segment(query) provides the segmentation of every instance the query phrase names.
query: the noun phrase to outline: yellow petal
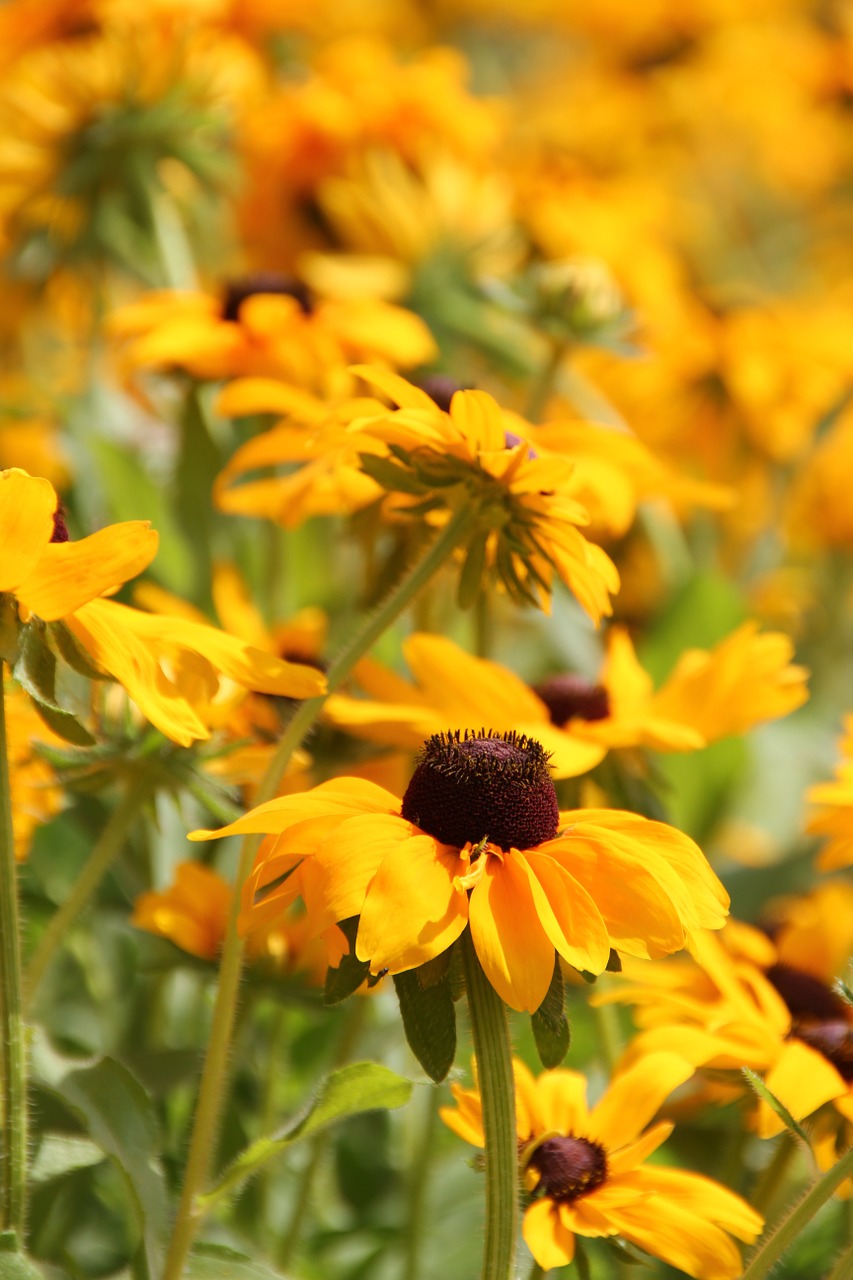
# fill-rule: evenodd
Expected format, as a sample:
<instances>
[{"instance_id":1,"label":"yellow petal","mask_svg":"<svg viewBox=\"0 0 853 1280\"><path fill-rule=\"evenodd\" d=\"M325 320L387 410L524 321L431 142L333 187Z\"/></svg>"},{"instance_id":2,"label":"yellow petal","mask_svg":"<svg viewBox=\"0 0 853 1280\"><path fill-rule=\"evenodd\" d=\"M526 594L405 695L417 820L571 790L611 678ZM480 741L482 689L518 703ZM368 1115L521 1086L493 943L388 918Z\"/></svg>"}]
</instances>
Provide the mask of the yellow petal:
<instances>
[{"instance_id":1,"label":"yellow petal","mask_svg":"<svg viewBox=\"0 0 853 1280\"><path fill-rule=\"evenodd\" d=\"M529 872L528 879L539 918L552 944L563 958L575 968L597 974L605 970L610 954L610 941L605 924L593 900L584 888L555 860L535 850L529 850L526 855L512 853L513 858Z\"/></svg>"},{"instance_id":2,"label":"yellow petal","mask_svg":"<svg viewBox=\"0 0 853 1280\"><path fill-rule=\"evenodd\" d=\"M615 1177L621 1174L635 1169L669 1137L675 1127L673 1123L664 1121L652 1126L640 1138L621 1147L616 1151L608 1153L608 1172L610 1177Z\"/></svg>"},{"instance_id":3,"label":"yellow petal","mask_svg":"<svg viewBox=\"0 0 853 1280\"><path fill-rule=\"evenodd\" d=\"M356 945L356 954L360 960L370 960L373 974L386 970L393 974L417 967L438 955L460 936L468 921L468 894L455 890L453 882L461 863L457 850L440 845L428 835L415 835L392 847L370 883L362 910Z\"/></svg>"},{"instance_id":4,"label":"yellow petal","mask_svg":"<svg viewBox=\"0 0 853 1280\"><path fill-rule=\"evenodd\" d=\"M524 1239L534 1259L544 1271L568 1265L574 1257L575 1243L574 1236L561 1222L558 1206L550 1199L545 1198L535 1201L525 1212L522 1230Z\"/></svg>"},{"instance_id":5,"label":"yellow petal","mask_svg":"<svg viewBox=\"0 0 853 1280\"><path fill-rule=\"evenodd\" d=\"M381 787L361 779L344 777L331 780L314 788L309 792L275 798L251 810L235 821L218 830L200 830L190 833L188 838L195 841L237 834L279 834L303 819L338 812L342 818L359 813L387 813L399 807L399 800Z\"/></svg>"},{"instance_id":6,"label":"yellow petal","mask_svg":"<svg viewBox=\"0 0 853 1280\"><path fill-rule=\"evenodd\" d=\"M147 521L133 521L109 526L79 541L48 544L35 567L18 589L18 598L27 608L46 621L62 618L120 585L146 568L156 554L159 538Z\"/></svg>"},{"instance_id":7,"label":"yellow petal","mask_svg":"<svg viewBox=\"0 0 853 1280\"><path fill-rule=\"evenodd\" d=\"M845 1095L849 1088L838 1071L824 1056L801 1041L793 1038L785 1044L776 1062L766 1074L765 1083L770 1092L787 1108L796 1121L810 1115L825 1103ZM775 1136L783 1130L785 1124L762 1098L759 1103L758 1132L764 1138Z\"/></svg>"},{"instance_id":8,"label":"yellow petal","mask_svg":"<svg viewBox=\"0 0 853 1280\"><path fill-rule=\"evenodd\" d=\"M552 1130L564 1135L585 1133L589 1118L587 1103L587 1080L581 1073L563 1067L541 1073L536 1082L536 1097L539 1121L543 1132Z\"/></svg>"},{"instance_id":9,"label":"yellow petal","mask_svg":"<svg viewBox=\"0 0 853 1280\"><path fill-rule=\"evenodd\" d=\"M545 997L553 974L554 948L539 919L526 872L509 853L502 859L489 853L484 874L472 893L469 904L470 922L473 942L484 971L493 987L507 1004L520 1011L535 1011Z\"/></svg>"},{"instance_id":10,"label":"yellow petal","mask_svg":"<svg viewBox=\"0 0 853 1280\"><path fill-rule=\"evenodd\" d=\"M428 394L399 376L385 370L365 365L352 365L349 371L380 390L391 400L401 408L406 408L426 410L433 414L440 413L435 403Z\"/></svg>"},{"instance_id":11,"label":"yellow petal","mask_svg":"<svg viewBox=\"0 0 853 1280\"><path fill-rule=\"evenodd\" d=\"M21 582L25 582L50 542L54 528L54 515L57 505L57 494L47 480L30 476L16 467L0 472L0 592L15 591Z\"/></svg>"},{"instance_id":12,"label":"yellow petal","mask_svg":"<svg viewBox=\"0 0 853 1280\"><path fill-rule=\"evenodd\" d=\"M362 815L346 819L317 852L307 869L306 902L314 917L328 924L337 923L362 913L368 888L385 857L410 838L412 826L403 819L386 813Z\"/></svg>"},{"instance_id":13,"label":"yellow petal","mask_svg":"<svg viewBox=\"0 0 853 1280\"><path fill-rule=\"evenodd\" d=\"M693 1075L694 1067L676 1054L656 1053L642 1058L613 1079L608 1089L590 1114L589 1136L599 1140L608 1149L616 1149L636 1138L653 1117L669 1094Z\"/></svg>"},{"instance_id":14,"label":"yellow petal","mask_svg":"<svg viewBox=\"0 0 853 1280\"><path fill-rule=\"evenodd\" d=\"M611 1208L609 1216L620 1233L653 1255L666 1261L700 1280L734 1280L741 1274L742 1264L738 1248L724 1231L698 1214L688 1212L661 1195L653 1195L634 1204Z\"/></svg>"}]
</instances>

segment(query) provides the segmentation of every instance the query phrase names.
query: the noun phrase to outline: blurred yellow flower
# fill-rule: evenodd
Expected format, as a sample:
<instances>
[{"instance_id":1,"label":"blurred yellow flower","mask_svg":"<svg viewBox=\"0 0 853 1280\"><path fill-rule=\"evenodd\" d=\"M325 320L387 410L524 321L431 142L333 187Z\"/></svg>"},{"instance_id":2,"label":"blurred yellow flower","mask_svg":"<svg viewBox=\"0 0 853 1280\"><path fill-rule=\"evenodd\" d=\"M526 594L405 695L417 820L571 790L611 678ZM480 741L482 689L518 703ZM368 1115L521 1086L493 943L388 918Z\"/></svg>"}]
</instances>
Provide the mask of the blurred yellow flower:
<instances>
[{"instance_id":1,"label":"blurred yellow flower","mask_svg":"<svg viewBox=\"0 0 853 1280\"><path fill-rule=\"evenodd\" d=\"M36 830L60 812L64 805L64 796L53 769L39 754L39 744L61 747L67 745L51 731L38 715L29 698L16 686L10 683L5 690L6 741L12 804L12 826L16 859L22 860L27 856Z\"/></svg>"}]
</instances>

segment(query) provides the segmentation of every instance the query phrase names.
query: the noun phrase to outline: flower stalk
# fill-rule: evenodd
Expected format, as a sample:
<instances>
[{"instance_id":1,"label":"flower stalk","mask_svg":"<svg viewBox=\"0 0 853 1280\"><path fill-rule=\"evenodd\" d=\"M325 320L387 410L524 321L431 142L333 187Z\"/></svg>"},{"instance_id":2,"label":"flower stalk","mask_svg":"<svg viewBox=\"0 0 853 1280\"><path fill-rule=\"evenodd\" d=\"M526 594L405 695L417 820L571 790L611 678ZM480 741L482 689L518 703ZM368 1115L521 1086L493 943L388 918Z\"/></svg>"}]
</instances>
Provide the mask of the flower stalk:
<instances>
[{"instance_id":1,"label":"flower stalk","mask_svg":"<svg viewBox=\"0 0 853 1280\"><path fill-rule=\"evenodd\" d=\"M15 1231L22 1237L26 1215L27 1135L27 1062L22 990L20 929L17 880L12 822L11 793L6 734L3 665L0 661L0 1104L2 1111L0 1122L0 1228Z\"/></svg>"},{"instance_id":2,"label":"flower stalk","mask_svg":"<svg viewBox=\"0 0 853 1280\"><path fill-rule=\"evenodd\" d=\"M486 1219L484 1259L481 1280L510 1280L513 1275L518 1212L518 1162L514 1082L507 1012L506 1007L485 976L473 945L470 929L466 929L461 940L466 989L476 1058L483 1119L486 1187Z\"/></svg>"},{"instance_id":3,"label":"flower stalk","mask_svg":"<svg viewBox=\"0 0 853 1280\"><path fill-rule=\"evenodd\" d=\"M181 1197L162 1280L179 1280L202 1217L195 1202L208 1178L222 1109L242 968L244 947L237 926L241 905L242 886L251 871L261 836L250 835L243 840L231 909L221 957L219 981L213 1015L210 1040L201 1079ZM460 507L421 557L338 654L327 671L328 694L308 699L299 704L280 741L256 795L257 805L274 797L284 769L318 718L327 696L336 690L356 664L421 591L475 526L479 513L474 505Z\"/></svg>"}]
</instances>

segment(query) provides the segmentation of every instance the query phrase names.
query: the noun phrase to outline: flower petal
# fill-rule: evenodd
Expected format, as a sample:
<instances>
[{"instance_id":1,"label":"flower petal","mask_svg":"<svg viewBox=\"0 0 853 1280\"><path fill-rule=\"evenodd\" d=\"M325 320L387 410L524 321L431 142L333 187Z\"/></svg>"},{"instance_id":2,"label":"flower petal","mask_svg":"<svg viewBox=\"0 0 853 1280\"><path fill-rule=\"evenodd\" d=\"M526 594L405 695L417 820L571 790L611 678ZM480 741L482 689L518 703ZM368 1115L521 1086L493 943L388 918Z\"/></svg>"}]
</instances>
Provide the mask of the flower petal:
<instances>
[{"instance_id":1,"label":"flower petal","mask_svg":"<svg viewBox=\"0 0 853 1280\"><path fill-rule=\"evenodd\" d=\"M574 1235L562 1224L558 1206L551 1200L546 1198L535 1201L525 1212L522 1230L524 1239L534 1259L545 1272L558 1267L566 1266L573 1260L575 1248Z\"/></svg>"},{"instance_id":2,"label":"flower petal","mask_svg":"<svg viewBox=\"0 0 853 1280\"><path fill-rule=\"evenodd\" d=\"M692 1076L695 1070L692 1065L678 1055L660 1052L643 1057L613 1079L607 1091L591 1112L588 1135L603 1143L606 1148L615 1150L636 1138L673 1090Z\"/></svg>"},{"instance_id":3,"label":"flower petal","mask_svg":"<svg viewBox=\"0 0 853 1280\"><path fill-rule=\"evenodd\" d=\"M511 852L502 858L493 854L482 855L489 858L482 877L471 893L469 908L471 930L475 949L488 979L504 1001L519 1011L535 1011L545 997L553 974L554 948L539 919L526 868L520 865Z\"/></svg>"},{"instance_id":4,"label":"flower petal","mask_svg":"<svg viewBox=\"0 0 853 1280\"><path fill-rule=\"evenodd\" d=\"M53 517L58 501L54 488L47 480L31 476L16 467L0 472L0 592L14 591L30 574L50 542L54 527Z\"/></svg>"},{"instance_id":5,"label":"flower petal","mask_svg":"<svg viewBox=\"0 0 853 1280\"><path fill-rule=\"evenodd\" d=\"M466 893L455 888L453 882L463 866L457 850L440 844L429 835L414 835L392 848L384 859L369 886L363 908L356 943L356 954L359 959L370 960L373 974L386 969L392 974L414 968L437 956L461 935L468 921L468 899Z\"/></svg>"},{"instance_id":6,"label":"flower petal","mask_svg":"<svg viewBox=\"0 0 853 1280\"><path fill-rule=\"evenodd\" d=\"M189 834L188 839L197 841L237 834L280 834L296 823L312 817L321 817L338 812L342 818L364 813L385 814L399 807L399 800L381 787L362 779L343 777L320 784L307 792L278 797L254 808L235 821L217 830L198 830Z\"/></svg>"},{"instance_id":7,"label":"flower petal","mask_svg":"<svg viewBox=\"0 0 853 1280\"><path fill-rule=\"evenodd\" d=\"M35 567L18 589L18 598L27 608L47 622L62 618L124 583L147 567L156 554L159 537L146 521L132 521L109 526L79 541L48 544Z\"/></svg>"},{"instance_id":8,"label":"flower petal","mask_svg":"<svg viewBox=\"0 0 853 1280\"><path fill-rule=\"evenodd\" d=\"M610 941L605 924L593 900L584 888L554 859L531 848L525 855L513 853L513 857L526 870L537 913L548 938L561 956L576 969L598 974L605 970L610 954Z\"/></svg>"},{"instance_id":9,"label":"flower petal","mask_svg":"<svg viewBox=\"0 0 853 1280\"><path fill-rule=\"evenodd\" d=\"M785 1043L779 1056L765 1077L766 1087L791 1113L797 1121L810 1115L825 1103L847 1094L848 1087L839 1072L824 1056L801 1041L793 1039ZM764 1100L759 1099L758 1133L763 1138L771 1137L783 1131L784 1123Z\"/></svg>"}]
</instances>

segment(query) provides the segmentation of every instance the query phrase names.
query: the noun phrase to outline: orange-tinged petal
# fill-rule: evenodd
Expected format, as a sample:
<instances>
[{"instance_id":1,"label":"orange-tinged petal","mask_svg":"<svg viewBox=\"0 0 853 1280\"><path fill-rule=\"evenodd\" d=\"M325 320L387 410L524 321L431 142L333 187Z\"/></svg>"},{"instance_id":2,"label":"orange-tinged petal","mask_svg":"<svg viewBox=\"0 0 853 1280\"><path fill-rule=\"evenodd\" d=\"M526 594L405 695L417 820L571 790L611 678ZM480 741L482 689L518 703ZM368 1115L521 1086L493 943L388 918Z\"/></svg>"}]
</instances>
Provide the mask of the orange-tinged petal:
<instances>
[{"instance_id":1,"label":"orange-tinged petal","mask_svg":"<svg viewBox=\"0 0 853 1280\"><path fill-rule=\"evenodd\" d=\"M539 1123L543 1132L555 1131L563 1135L584 1134L588 1125L589 1115L587 1105L587 1080L581 1073L563 1067L541 1073L536 1082L536 1096Z\"/></svg>"},{"instance_id":2,"label":"orange-tinged petal","mask_svg":"<svg viewBox=\"0 0 853 1280\"><path fill-rule=\"evenodd\" d=\"M461 861L456 850L440 844L428 835L414 835L392 848L383 860L369 886L363 908L356 943L356 954L359 959L370 961L373 974L387 969L392 975L413 968L437 956L461 935L468 921L468 897L453 886L454 877L459 873Z\"/></svg>"},{"instance_id":3,"label":"orange-tinged petal","mask_svg":"<svg viewBox=\"0 0 853 1280\"><path fill-rule=\"evenodd\" d=\"M607 1091L591 1112L588 1135L600 1141L607 1149L616 1149L637 1137L673 1090L692 1076L694 1072L693 1065L675 1054L657 1053L643 1057L613 1079Z\"/></svg>"},{"instance_id":4,"label":"orange-tinged petal","mask_svg":"<svg viewBox=\"0 0 853 1280\"><path fill-rule=\"evenodd\" d=\"M109 526L79 541L47 544L38 562L17 591L19 601L46 622L65 617L87 603L98 598L141 572L155 556L159 540L158 534L144 521L133 521Z\"/></svg>"},{"instance_id":5,"label":"orange-tinged petal","mask_svg":"<svg viewBox=\"0 0 853 1280\"><path fill-rule=\"evenodd\" d=\"M317 423L328 417L328 409L322 402L303 389L271 378L257 377L236 378L222 390L216 400L216 412L225 417L247 416L265 413L287 415L293 414L299 421L308 424Z\"/></svg>"},{"instance_id":6,"label":"orange-tinged petal","mask_svg":"<svg viewBox=\"0 0 853 1280\"><path fill-rule=\"evenodd\" d=\"M208 738L209 731L196 712L164 674L151 651L132 634L125 631L113 610L120 608L108 601L98 600L82 606L65 620L65 624L96 663L121 683L149 721L170 738L184 746L189 746L194 740Z\"/></svg>"},{"instance_id":7,"label":"orange-tinged petal","mask_svg":"<svg viewBox=\"0 0 853 1280\"><path fill-rule=\"evenodd\" d=\"M848 1086L834 1066L824 1056L801 1041L793 1039L785 1043L779 1056L765 1076L765 1083L770 1092L784 1105L797 1121L810 1115L825 1103L848 1093ZM762 1098L759 1102L758 1131L762 1138L772 1137L784 1130L784 1123Z\"/></svg>"},{"instance_id":8,"label":"orange-tinged petal","mask_svg":"<svg viewBox=\"0 0 853 1280\"><path fill-rule=\"evenodd\" d=\"M552 944L567 963L580 970L598 974L605 970L610 954L610 941L606 926L594 901L583 887L554 859L531 848L525 855L513 853L512 857L529 873L528 878L538 916Z\"/></svg>"},{"instance_id":9,"label":"orange-tinged petal","mask_svg":"<svg viewBox=\"0 0 853 1280\"><path fill-rule=\"evenodd\" d=\"M54 528L54 514L58 501L56 493L49 481L31 476L19 469L13 468L0 472L0 592L14 591L30 574L50 542Z\"/></svg>"},{"instance_id":10,"label":"orange-tinged petal","mask_svg":"<svg viewBox=\"0 0 853 1280\"><path fill-rule=\"evenodd\" d=\"M455 1084L450 1085L457 1107L443 1107L439 1109L439 1114L444 1123L461 1138L473 1146L484 1147L484 1138L482 1118L482 1102L478 1090L466 1090Z\"/></svg>"},{"instance_id":11,"label":"orange-tinged petal","mask_svg":"<svg viewBox=\"0 0 853 1280\"><path fill-rule=\"evenodd\" d=\"M308 792L279 797L258 806L235 821L218 830L200 830L190 833L188 838L195 841L237 834L279 834L295 823L309 817L325 815L337 811L344 817L361 813L387 813L399 807L399 800L381 787L362 779L342 777L320 784Z\"/></svg>"},{"instance_id":12,"label":"orange-tinged petal","mask_svg":"<svg viewBox=\"0 0 853 1280\"><path fill-rule=\"evenodd\" d=\"M483 876L472 892L469 904L469 916L473 942L482 967L491 984L506 1003L519 1011L535 1011L545 997L553 974L554 948L539 920L527 873L510 853L502 859L490 853Z\"/></svg>"},{"instance_id":13,"label":"orange-tinged petal","mask_svg":"<svg viewBox=\"0 0 853 1280\"><path fill-rule=\"evenodd\" d=\"M689 1211L710 1220L745 1241L752 1241L758 1236L764 1225L763 1217L741 1197L724 1186L698 1173L653 1165L636 1171L631 1180L636 1187L662 1195Z\"/></svg>"},{"instance_id":14,"label":"orange-tinged petal","mask_svg":"<svg viewBox=\"0 0 853 1280\"><path fill-rule=\"evenodd\" d=\"M740 1252L729 1236L720 1227L698 1215L685 1210L662 1195L655 1195L635 1203L611 1209L609 1216L620 1234L655 1256L659 1257L700 1280L736 1280L742 1270Z\"/></svg>"},{"instance_id":15,"label":"orange-tinged petal","mask_svg":"<svg viewBox=\"0 0 853 1280\"><path fill-rule=\"evenodd\" d=\"M310 914L328 924L337 923L362 913L368 888L385 857L411 838L413 828L402 817L386 814L362 814L344 821L317 852L306 870L306 902Z\"/></svg>"},{"instance_id":16,"label":"orange-tinged petal","mask_svg":"<svg viewBox=\"0 0 853 1280\"><path fill-rule=\"evenodd\" d=\"M573 1260L575 1247L574 1235L562 1224L558 1206L551 1200L546 1198L535 1201L525 1212L522 1229L523 1237L532 1255L543 1271L568 1265Z\"/></svg>"}]
</instances>

